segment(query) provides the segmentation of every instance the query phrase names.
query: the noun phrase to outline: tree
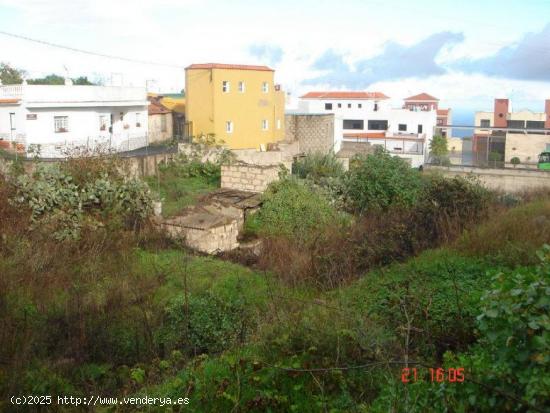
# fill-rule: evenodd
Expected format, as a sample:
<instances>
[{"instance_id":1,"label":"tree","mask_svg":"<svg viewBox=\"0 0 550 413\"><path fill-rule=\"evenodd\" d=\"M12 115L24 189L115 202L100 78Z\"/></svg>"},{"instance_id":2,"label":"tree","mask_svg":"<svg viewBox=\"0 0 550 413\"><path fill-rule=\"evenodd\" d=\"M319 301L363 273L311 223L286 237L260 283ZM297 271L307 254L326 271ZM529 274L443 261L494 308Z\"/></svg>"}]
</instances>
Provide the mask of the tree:
<instances>
[{"instance_id":1,"label":"tree","mask_svg":"<svg viewBox=\"0 0 550 413\"><path fill-rule=\"evenodd\" d=\"M518 157L514 157L510 159L511 164L515 167L514 168L519 164L521 163L520 158Z\"/></svg>"},{"instance_id":2,"label":"tree","mask_svg":"<svg viewBox=\"0 0 550 413\"><path fill-rule=\"evenodd\" d=\"M29 84L38 85L65 85L65 78L61 76L55 74L51 74L41 78L29 79L28 82ZM74 85L94 85L94 83L89 81L87 77L83 76L77 77L79 78L72 79Z\"/></svg>"},{"instance_id":3,"label":"tree","mask_svg":"<svg viewBox=\"0 0 550 413\"><path fill-rule=\"evenodd\" d=\"M0 65L0 79L3 85L21 84L23 81L23 77L25 73L23 70L17 69L9 65L9 63L2 62Z\"/></svg>"},{"instance_id":4,"label":"tree","mask_svg":"<svg viewBox=\"0 0 550 413\"><path fill-rule=\"evenodd\" d=\"M435 135L430 143L430 151L432 156L435 163L440 164L444 162L448 153L447 138L443 136Z\"/></svg>"}]
</instances>

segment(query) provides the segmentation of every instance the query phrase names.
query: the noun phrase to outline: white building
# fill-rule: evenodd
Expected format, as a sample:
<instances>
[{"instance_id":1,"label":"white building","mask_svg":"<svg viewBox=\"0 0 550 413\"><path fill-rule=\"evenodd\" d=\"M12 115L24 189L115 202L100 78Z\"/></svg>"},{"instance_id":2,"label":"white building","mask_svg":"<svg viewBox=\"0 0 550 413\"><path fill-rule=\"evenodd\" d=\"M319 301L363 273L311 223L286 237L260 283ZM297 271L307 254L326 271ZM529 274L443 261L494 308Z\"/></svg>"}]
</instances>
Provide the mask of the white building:
<instances>
[{"instance_id":1,"label":"white building","mask_svg":"<svg viewBox=\"0 0 550 413\"><path fill-rule=\"evenodd\" d=\"M310 92L301 97L298 106L298 112L307 114L330 113L335 114L335 153L339 150L345 141L369 143L373 145L380 145L393 154L409 160L412 167L418 167L428 161L429 145L432 139L437 120L437 113L436 108L419 111L406 108L392 108L387 96L379 92Z\"/></svg>"},{"instance_id":2,"label":"white building","mask_svg":"<svg viewBox=\"0 0 550 413\"><path fill-rule=\"evenodd\" d=\"M0 85L0 147L17 146L18 151L29 154L38 152L41 157L62 157L74 147L118 151L124 151L146 146L147 142L148 119L146 91L145 87L101 86L88 86L72 85L70 81L63 85Z\"/></svg>"}]
</instances>

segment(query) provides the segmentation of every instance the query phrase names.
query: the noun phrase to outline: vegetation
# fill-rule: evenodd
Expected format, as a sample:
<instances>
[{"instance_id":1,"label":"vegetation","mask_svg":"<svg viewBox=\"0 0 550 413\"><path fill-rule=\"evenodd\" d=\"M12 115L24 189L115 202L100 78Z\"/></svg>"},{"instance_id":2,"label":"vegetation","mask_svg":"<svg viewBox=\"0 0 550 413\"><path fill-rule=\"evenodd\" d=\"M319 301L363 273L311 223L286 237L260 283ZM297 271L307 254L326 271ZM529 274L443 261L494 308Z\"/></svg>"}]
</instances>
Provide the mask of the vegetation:
<instances>
[{"instance_id":1,"label":"vegetation","mask_svg":"<svg viewBox=\"0 0 550 413\"><path fill-rule=\"evenodd\" d=\"M23 80L23 76L26 75L24 71L14 68L8 63L4 62L0 62L0 80L4 85L21 84Z\"/></svg>"},{"instance_id":2,"label":"vegetation","mask_svg":"<svg viewBox=\"0 0 550 413\"><path fill-rule=\"evenodd\" d=\"M430 143L430 153L432 158L432 162L436 164L444 164L448 163L448 146L447 137L439 135L434 135Z\"/></svg>"},{"instance_id":3,"label":"vegetation","mask_svg":"<svg viewBox=\"0 0 550 413\"><path fill-rule=\"evenodd\" d=\"M358 156L350 161L350 169L345 178L345 196L350 208L358 213L363 213L370 210L379 211L384 210L391 206L407 207L413 205L418 198L421 186L421 178L419 172L410 168L406 161L398 157L393 157L388 153L380 150L376 153L363 156Z\"/></svg>"},{"instance_id":4,"label":"vegetation","mask_svg":"<svg viewBox=\"0 0 550 413\"><path fill-rule=\"evenodd\" d=\"M39 169L28 177L19 167L0 177L0 199L11 200L0 204L0 388L0 411L26 411L22 406L9 405L9 395L33 394L174 397L189 397L189 405L169 408L173 411L220 412L416 412L435 411L494 412L537 412L548 408L550 246L550 199L547 192L515 196L513 200L495 196L472 180L419 174L383 152L355 159L350 172L285 176L266 191L263 207L245 224L263 240L263 251L251 268L217 258L196 256L169 243L148 219L150 195L142 197L139 181L131 185L115 159L77 158L52 169ZM192 178L214 185L219 178L219 160L202 164L190 155L161 167L160 182L180 179L183 191ZM57 237L60 213L78 216L78 237ZM464 383L430 379L429 368L464 369ZM418 379L403 384L403 368L417 368ZM136 408L117 404L97 411L132 411ZM167 406L148 406L148 411L167 411ZM74 406L56 406L57 411L74 411Z\"/></svg>"},{"instance_id":5,"label":"vegetation","mask_svg":"<svg viewBox=\"0 0 550 413\"><path fill-rule=\"evenodd\" d=\"M308 155L295 161L292 167L292 173L298 177L304 179L309 179L318 184L327 179L341 177L344 173L343 163L337 158L333 152L326 154L317 152Z\"/></svg>"},{"instance_id":6,"label":"vegetation","mask_svg":"<svg viewBox=\"0 0 550 413\"><path fill-rule=\"evenodd\" d=\"M511 157L510 163L515 167L521 163L520 158L518 157L513 157L512 159Z\"/></svg>"}]
</instances>

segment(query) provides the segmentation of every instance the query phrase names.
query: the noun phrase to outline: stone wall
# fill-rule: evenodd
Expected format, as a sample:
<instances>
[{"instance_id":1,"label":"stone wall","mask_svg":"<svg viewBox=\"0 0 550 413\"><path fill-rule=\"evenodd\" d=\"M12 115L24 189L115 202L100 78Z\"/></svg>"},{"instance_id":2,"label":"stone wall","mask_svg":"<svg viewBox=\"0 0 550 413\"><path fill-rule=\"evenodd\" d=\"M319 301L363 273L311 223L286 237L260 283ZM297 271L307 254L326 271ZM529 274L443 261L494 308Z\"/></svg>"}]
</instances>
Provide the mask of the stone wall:
<instances>
[{"instance_id":1,"label":"stone wall","mask_svg":"<svg viewBox=\"0 0 550 413\"><path fill-rule=\"evenodd\" d=\"M510 168L502 169L490 169L460 166L442 167L438 166L424 165L424 171L436 171L450 177L459 176L475 176L488 188L494 190L498 190L510 193L542 188L550 188L550 171L523 170Z\"/></svg>"},{"instance_id":2,"label":"stone wall","mask_svg":"<svg viewBox=\"0 0 550 413\"><path fill-rule=\"evenodd\" d=\"M321 152L325 153L333 150L335 145L334 126L335 119L333 114L287 114L285 117L285 141L289 142L298 141L299 145L300 151L305 153L314 152Z\"/></svg>"},{"instance_id":3,"label":"stone wall","mask_svg":"<svg viewBox=\"0 0 550 413\"><path fill-rule=\"evenodd\" d=\"M251 192L263 192L270 183L279 179L278 175L280 170L280 165L254 165L242 163L228 165L222 165L221 170L221 188L234 189ZM283 163L287 169L291 170L291 162Z\"/></svg>"}]
</instances>

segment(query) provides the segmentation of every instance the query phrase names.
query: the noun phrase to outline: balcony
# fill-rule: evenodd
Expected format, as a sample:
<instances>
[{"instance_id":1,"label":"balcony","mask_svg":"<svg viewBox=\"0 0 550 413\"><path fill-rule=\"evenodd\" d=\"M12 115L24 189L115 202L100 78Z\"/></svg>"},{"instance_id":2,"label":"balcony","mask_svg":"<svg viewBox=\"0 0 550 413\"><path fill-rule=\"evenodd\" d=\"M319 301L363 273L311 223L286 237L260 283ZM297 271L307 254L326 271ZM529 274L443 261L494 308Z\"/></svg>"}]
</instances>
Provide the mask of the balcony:
<instances>
[{"instance_id":1,"label":"balcony","mask_svg":"<svg viewBox=\"0 0 550 413\"><path fill-rule=\"evenodd\" d=\"M24 101L28 107L77 106L116 106L139 105L147 105L146 92L145 87L86 86L64 85L10 85L6 86L0 86L0 99L16 99Z\"/></svg>"}]
</instances>

